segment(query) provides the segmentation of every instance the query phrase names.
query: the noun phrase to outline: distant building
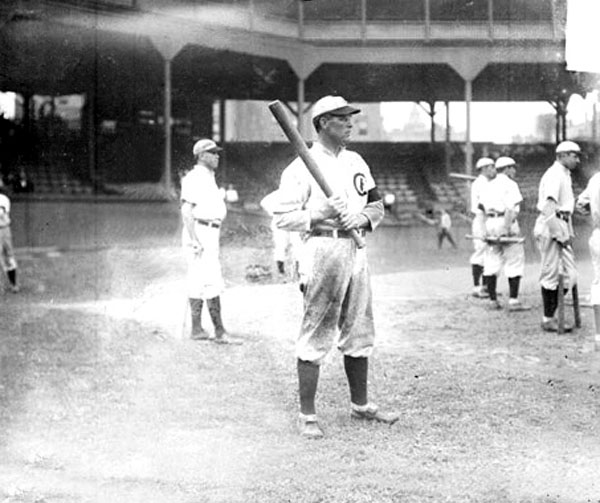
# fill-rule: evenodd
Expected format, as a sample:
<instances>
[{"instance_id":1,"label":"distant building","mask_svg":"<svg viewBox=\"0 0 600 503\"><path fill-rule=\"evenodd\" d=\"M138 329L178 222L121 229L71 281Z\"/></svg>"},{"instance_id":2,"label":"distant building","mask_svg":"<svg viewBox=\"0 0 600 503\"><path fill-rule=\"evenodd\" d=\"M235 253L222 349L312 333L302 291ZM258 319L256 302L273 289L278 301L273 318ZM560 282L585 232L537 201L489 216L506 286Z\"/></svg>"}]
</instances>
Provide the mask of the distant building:
<instances>
[{"instance_id":1,"label":"distant building","mask_svg":"<svg viewBox=\"0 0 600 503\"><path fill-rule=\"evenodd\" d=\"M243 101L227 100L225 107L225 142L264 142L287 141L283 133L268 108L268 101ZM383 130L383 122L380 110L379 103L353 103L361 109L361 113L354 116L354 124L353 141L368 142L388 141L387 133ZM310 141L316 137L311 121L310 108L304 117L303 136ZM297 106L293 102L292 107Z\"/></svg>"}]
</instances>

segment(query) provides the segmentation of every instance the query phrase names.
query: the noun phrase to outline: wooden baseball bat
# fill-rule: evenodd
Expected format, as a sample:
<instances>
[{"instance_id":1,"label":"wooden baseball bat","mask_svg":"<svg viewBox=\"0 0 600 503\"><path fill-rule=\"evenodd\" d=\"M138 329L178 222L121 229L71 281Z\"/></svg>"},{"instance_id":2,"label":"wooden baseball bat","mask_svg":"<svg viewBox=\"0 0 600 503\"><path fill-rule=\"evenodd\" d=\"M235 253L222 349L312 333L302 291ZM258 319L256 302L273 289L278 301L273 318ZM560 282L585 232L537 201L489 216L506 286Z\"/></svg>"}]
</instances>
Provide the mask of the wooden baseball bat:
<instances>
[{"instance_id":1,"label":"wooden baseball bat","mask_svg":"<svg viewBox=\"0 0 600 503\"><path fill-rule=\"evenodd\" d=\"M557 327L558 334L563 334L565 331L564 294L564 285L563 262L563 255L562 246L559 245L559 263L558 286L558 290L557 294L558 298L557 305L557 321L558 329Z\"/></svg>"},{"instance_id":2,"label":"wooden baseball bat","mask_svg":"<svg viewBox=\"0 0 600 503\"><path fill-rule=\"evenodd\" d=\"M477 177L472 175L468 175L463 173L451 172L448 176L452 178L463 179L461 180L470 181L474 181Z\"/></svg>"},{"instance_id":3,"label":"wooden baseball bat","mask_svg":"<svg viewBox=\"0 0 600 503\"><path fill-rule=\"evenodd\" d=\"M293 124L288 115L283 104L278 99L267 105L290 142L323 192L328 197L333 196L333 190L324 176L309 150L303 138ZM365 242L355 228L350 231L351 236L359 249L365 247Z\"/></svg>"},{"instance_id":4,"label":"wooden baseball bat","mask_svg":"<svg viewBox=\"0 0 600 503\"><path fill-rule=\"evenodd\" d=\"M576 328L581 328L581 323L580 306L578 292L578 287L576 283L572 288L572 296L573 304L574 322Z\"/></svg>"},{"instance_id":5,"label":"wooden baseball bat","mask_svg":"<svg viewBox=\"0 0 600 503\"><path fill-rule=\"evenodd\" d=\"M467 239L484 241L493 244L508 244L523 243L526 239L524 237L514 236L485 237L484 237L467 234L465 237Z\"/></svg>"}]
</instances>

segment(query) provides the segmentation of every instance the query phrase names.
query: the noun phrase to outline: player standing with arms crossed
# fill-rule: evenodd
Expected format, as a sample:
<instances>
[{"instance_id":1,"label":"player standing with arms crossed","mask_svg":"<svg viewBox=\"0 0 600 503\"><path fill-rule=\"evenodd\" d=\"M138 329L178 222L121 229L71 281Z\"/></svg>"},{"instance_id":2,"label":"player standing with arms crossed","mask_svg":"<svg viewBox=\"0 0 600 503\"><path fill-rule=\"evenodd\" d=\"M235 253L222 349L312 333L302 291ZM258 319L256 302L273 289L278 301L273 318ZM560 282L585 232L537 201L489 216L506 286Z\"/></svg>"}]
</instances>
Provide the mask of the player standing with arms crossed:
<instances>
[{"instance_id":1,"label":"player standing with arms crossed","mask_svg":"<svg viewBox=\"0 0 600 503\"><path fill-rule=\"evenodd\" d=\"M212 139L201 139L193 146L193 153L197 164L181 179L181 210L183 225L182 241L187 254L188 266L187 280L189 301L192 319L192 340L210 340L222 344L232 344L232 340L228 338L222 321L220 296L225 287L219 258L220 244L220 228L227 212L224 196L217 186L215 179L215 172L219 164L219 152L223 151ZM202 328L201 315L205 299L214 328L214 339L210 339L208 333Z\"/></svg>"},{"instance_id":2,"label":"player standing with arms crossed","mask_svg":"<svg viewBox=\"0 0 600 503\"><path fill-rule=\"evenodd\" d=\"M11 204L10 200L6 194L4 184L0 180L0 251L2 255L2 267L8 278L11 293L19 293L19 287L17 283L17 264L14 253L11 229L11 220L10 216Z\"/></svg>"},{"instance_id":3,"label":"player standing with arms crossed","mask_svg":"<svg viewBox=\"0 0 600 503\"><path fill-rule=\"evenodd\" d=\"M544 310L541 326L544 331L557 332L558 326L555 315L558 304L558 281L559 271L563 271L566 281L564 286L565 290L573 287L578 282L574 254L571 242L574 235L571 221L575 201L572 187L571 172L579 165L581 149L577 144L571 141L563 141L555 148L556 160L546 171L540 180L537 207L540 212L534 227L534 234L541 257L540 283ZM570 331L573 327L565 326L565 331Z\"/></svg>"},{"instance_id":4,"label":"player standing with arms crossed","mask_svg":"<svg viewBox=\"0 0 600 503\"><path fill-rule=\"evenodd\" d=\"M384 208L368 166L360 155L345 148L352 130L352 115L360 112L340 96L325 96L313 105L313 124L319 137L309 151L331 186L335 195L327 198L300 158L296 158L283 172L273 211L277 226L283 229L308 233L303 250L303 268L306 274L303 278L304 311L296 350L300 405L299 426L301 435L307 438L320 438L324 435L316 416L315 399L321 364L335 342L344 357L344 366L350 390L351 417L362 420L372 420L392 425L398 419L398 415L382 413L367 397L368 360L372 352L375 334L370 279L365 248L358 248L348 231L355 229L364 237L365 232L374 230L383 218Z\"/></svg>"},{"instance_id":5,"label":"player standing with arms crossed","mask_svg":"<svg viewBox=\"0 0 600 503\"><path fill-rule=\"evenodd\" d=\"M472 236L478 238L482 238L486 235L485 228L485 219L483 211L481 207L481 194L484 188L496 175L495 165L493 159L486 157L482 157L477 162L475 167L480 172L476 179L472 182L470 195L471 211L473 215L472 226ZM488 298L489 296L486 285L483 281L484 257L487 245L484 239L473 239L473 243L474 251L470 258L473 282L473 296L479 298Z\"/></svg>"},{"instance_id":6,"label":"player standing with arms crossed","mask_svg":"<svg viewBox=\"0 0 600 503\"><path fill-rule=\"evenodd\" d=\"M588 242L593 270L593 277L591 285L590 300L593 309L595 334L594 337L596 351L600 350L600 172L596 172L589 180L585 190L581 193L576 202L576 209L583 214L590 215L592 220L593 230Z\"/></svg>"},{"instance_id":7,"label":"player standing with arms crossed","mask_svg":"<svg viewBox=\"0 0 600 503\"><path fill-rule=\"evenodd\" d=\"M485 186L481 194L480 202L484 210L486 237L492 238L507 237L520 237L520 230L517 218L523 198L517 184L514 179L516 172L516 163L514 159L504 156L498 158L495 163L497 176ZM518 298L521 279L524 273L525 259L524 245L521 241L513 243L489 243L486 248L484 259L484 276L491 302L490 307L494 309L502 309L501 305L497 299L497 278L503 268L509 284L509 294L508 311L527 311L532 308L523 304Z\"/></svg>"}]
</instances>

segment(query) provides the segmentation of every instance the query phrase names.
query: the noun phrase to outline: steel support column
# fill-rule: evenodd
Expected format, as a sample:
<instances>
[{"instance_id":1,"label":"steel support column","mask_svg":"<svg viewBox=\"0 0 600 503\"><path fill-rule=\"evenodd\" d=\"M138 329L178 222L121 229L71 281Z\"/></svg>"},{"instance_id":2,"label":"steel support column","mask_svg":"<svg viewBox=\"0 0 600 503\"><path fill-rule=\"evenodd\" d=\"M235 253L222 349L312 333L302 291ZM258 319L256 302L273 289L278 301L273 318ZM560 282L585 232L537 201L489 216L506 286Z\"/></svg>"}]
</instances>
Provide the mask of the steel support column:
<instances>
[{"instance_id":1,"label":"steel support column","mask_svg":"<svg viewBox=\"0 0 600 503\"><path fill-rule=\"evenodd\" d=\"M166 192L170 195L173 190L172 175L172 86L171 63L171 59L165 57L164 62L164 111L163 115L164 135L164 166L161 180Z\"/></svg>"},{"instance_id":2,"label":"steel support column","mask_svg":"<svg viewBox=\"0 0 600 503\"><path fill-rule=\"evenodd\" d=\"M472 175L473 157L473 147L471 137L471 114L472 92L472 80L465 80L465 93L466 115L465 142L465 171L467 175Z\"/></svg>"},{"instance_id":3,"label":"steel support column","mask_svg":"<svg viewBox=\"0 0 600 503\"><path fill-rule=\"evenodd\" d=\"M305 80L302 78L298 78L297 95L297 126L301 136L304 132L304 119L305 97Z\"/></svg>"}]
</instances>

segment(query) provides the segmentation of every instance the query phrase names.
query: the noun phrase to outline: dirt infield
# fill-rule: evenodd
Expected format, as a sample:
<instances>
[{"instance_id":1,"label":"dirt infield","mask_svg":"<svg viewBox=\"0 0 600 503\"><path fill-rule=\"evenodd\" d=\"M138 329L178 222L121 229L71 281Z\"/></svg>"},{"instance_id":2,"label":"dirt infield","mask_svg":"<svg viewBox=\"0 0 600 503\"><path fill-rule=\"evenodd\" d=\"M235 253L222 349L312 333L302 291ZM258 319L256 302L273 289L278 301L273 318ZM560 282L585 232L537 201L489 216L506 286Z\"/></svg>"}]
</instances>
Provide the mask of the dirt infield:
<instances>
[{"instance_id":1,"label":"dirt infield","mask_svg":"<svg viewBox=\"0 0 600 503\"><path fill-rule=\"evenodd\" d=\"M223 259L228 288L222 299L227 328L244 340L244 346L226 347L187 340L184 323L185 300L182 288L184 265L178 244L179 228L176 208L169 205L54 205L15 207L15 231L24 290L18 295L4 293L0 307L0 502L7 502L440 502L600 502L599 461L600 356L591 347L592 310L583 309L583 328L573 334L551 335L539 331L541 311L534 256L530 255L523 293L535 311L527 313L488 312L484 302L469 297L468 242L461 241L459 250L436 250L433 229L383 228L369 240L378 338L370 379L372 398L383 407L400 411L403 419L393 427L359 424L349 418L347 388L340 359L334 352L323 368L317 401L326 435L320 442L302 441L295 432L297 405L293 347L302 303L296 284L273 277L254 284L245 279L247 265L271 266L269 231L264 218L231 213L223 237ZM589 263L580 262L582 294L589 290ZM506 294L506 281L502 278L499 289ZM585 250L584 229L579 248Z\"/></svg>"}]
</instances>

